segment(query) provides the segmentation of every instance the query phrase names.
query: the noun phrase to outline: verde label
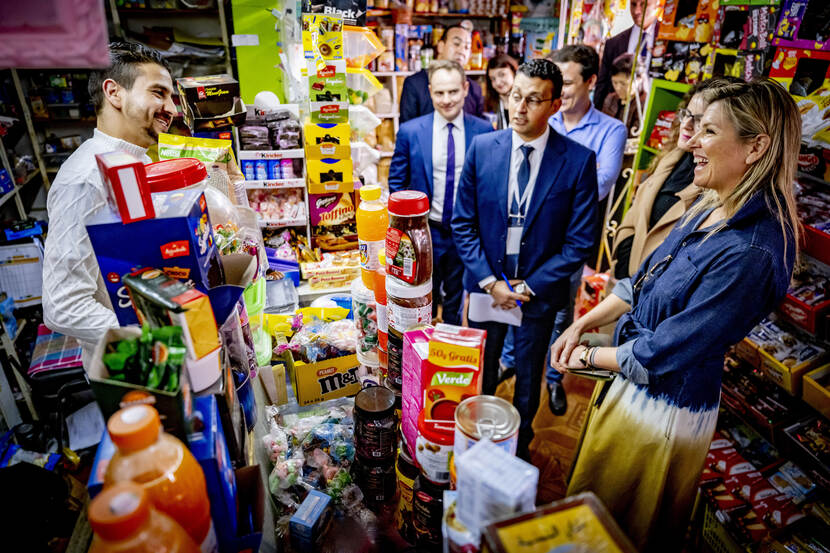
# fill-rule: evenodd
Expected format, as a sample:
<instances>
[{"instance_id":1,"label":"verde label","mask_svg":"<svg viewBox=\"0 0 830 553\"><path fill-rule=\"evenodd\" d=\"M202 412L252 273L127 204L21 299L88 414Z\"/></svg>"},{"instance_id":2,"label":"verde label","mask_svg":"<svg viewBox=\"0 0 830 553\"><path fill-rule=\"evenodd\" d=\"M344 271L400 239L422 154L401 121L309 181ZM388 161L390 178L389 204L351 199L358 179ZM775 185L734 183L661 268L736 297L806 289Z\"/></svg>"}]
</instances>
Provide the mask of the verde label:
<instances>
[{"instance_id":1,"label":"verde label","mask_svg":"<svg viewBox=\"0 0 830 553\"><path fill-rule=\"evenodd\" d=\"M466 387L470 385L473 377L473 373L443 372L438 372L434 374L430 384L432 386L445 385L462 387Z\"/></svg>"}]
</instances>

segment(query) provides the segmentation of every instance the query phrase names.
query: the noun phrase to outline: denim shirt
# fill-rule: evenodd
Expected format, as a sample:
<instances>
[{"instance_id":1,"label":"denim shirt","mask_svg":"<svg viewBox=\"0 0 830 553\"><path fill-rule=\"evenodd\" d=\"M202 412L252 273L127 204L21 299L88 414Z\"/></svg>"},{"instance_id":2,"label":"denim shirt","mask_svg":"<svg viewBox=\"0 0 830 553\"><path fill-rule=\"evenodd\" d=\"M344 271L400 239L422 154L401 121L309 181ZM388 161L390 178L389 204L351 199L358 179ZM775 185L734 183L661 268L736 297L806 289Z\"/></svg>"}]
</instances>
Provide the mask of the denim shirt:
<instances>
[{"instance_id":1,"label":"denim shirt","mask_svg":"<svg viewBox=\"0 0 830 553\"><path fill-rule=\"evenodd\" d=\"M708 229L695 230L712 211L704 212L687 223L683 218L665 240L643 264L635 275L620 282L613 292L633 307L617 323L614 340L618 346L617 359L624 377L645 388L648 394L696 411L716 406L719 400L723 359L728 348L740 340L781 301L789 285L795 258L795 241L790 233L785 239L770 199L759 191L727 223L725 227L704 241Z\"/></svg>"}]
</instances>

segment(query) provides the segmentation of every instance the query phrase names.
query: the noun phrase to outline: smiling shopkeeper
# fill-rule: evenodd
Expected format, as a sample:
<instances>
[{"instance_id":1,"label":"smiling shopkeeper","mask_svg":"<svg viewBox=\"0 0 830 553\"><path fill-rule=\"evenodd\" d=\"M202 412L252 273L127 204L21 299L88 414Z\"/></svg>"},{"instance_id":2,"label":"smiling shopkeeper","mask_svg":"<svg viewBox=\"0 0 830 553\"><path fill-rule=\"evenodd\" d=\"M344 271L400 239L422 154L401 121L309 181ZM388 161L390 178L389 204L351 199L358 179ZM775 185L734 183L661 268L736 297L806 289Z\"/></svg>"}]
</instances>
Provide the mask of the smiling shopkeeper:
<instances>
[{"instance_id":1,"label":"smiling shopkeeper","mask_svg":"<svg viewBox=\"0 0 830 553\"><path fill-rule=\"evenodd\" d=\"M77 338L83 347L85 368L95 343L110 328L119 326L103 282L85 226L88 217L102 209L109 209L106 189L99 172L94 155L121 150L149 163L145 150L157 143L159 134L167 131L176 109L172 101L173 84L169 67L157 51L133 43L111 43L110 48L110 67L92 72L89 79L89 92L96 110L97 124L93 137L82 144L62 165L49 192L47 204L50 227L46 242L43 275L43 302L44 322L51 330Z\"/></svg>"},{"instance_id":2,"label":"smiling shopkeeper","mask_svg":"<svg viewBox=\"0 0 830 553\"><path fill-rule=\"evenodd\" d=\"M782 300L791 279L799 228L793 189L802 125L796 104L785 89L773 81L763 80L751 83L730 84L700 92L707 106L698 132L688 142L695 159L694 184L703 190L700 199L631 278L621 280L610 296L568 328L550 349L555 369L595 367L621 373L605 388L598 406L593 407L568 488L568 495L590 490L598 495L640 552L680 551L698 484L717 419L724 356L728 348L739 341ZM586 348L578 343L583 333L618 319L613 347Z\"/></svg>"}]
</instances>

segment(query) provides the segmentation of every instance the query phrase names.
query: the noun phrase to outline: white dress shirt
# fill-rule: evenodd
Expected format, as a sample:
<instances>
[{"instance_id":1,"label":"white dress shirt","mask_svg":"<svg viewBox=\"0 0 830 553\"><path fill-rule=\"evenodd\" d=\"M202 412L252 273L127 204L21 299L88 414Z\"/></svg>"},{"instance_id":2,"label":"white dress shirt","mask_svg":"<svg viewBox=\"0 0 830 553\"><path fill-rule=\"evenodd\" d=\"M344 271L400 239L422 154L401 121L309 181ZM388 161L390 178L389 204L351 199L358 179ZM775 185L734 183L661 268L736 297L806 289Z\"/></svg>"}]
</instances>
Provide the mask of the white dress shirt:
<instances>
[{"instance_id":1,"label":"white dress shirt","mask_svg":"<svg viewBox=\"0 0 830 553\"><path fill-rule=\"evenodd\" d=\"M644 31L642 41L646 44L647 48L646 56L645 60L639 59L639 54L636 50L640 31L640 28L635 21L630 35L627 52L638 56L638 65L640 69L639 73L647 74L650 64L655 37L657 29L657 24L656 22ZM643 47L641 43L641 52Z\"/></svg>"},{"instance_id":2,"label":"white dress shirt","mask_svg":"<svg viewBox=\"0 0 830 553\"><path fill-rule=\"evenodd\" d=\"M436 111L434 117L432 136L433 186L433 192L429 219L438 222L442 222L446 179L447 153L448 136L447 127L449 121ZM458 189L465 156L465 138L464 115L463 109L452 122L454 126L452 130L453 134L455 153L455 170L454 191L456 195Z\"/></svg>"},{"instance_id":3,"label":"white dress shirt","mask_svg":"<svg viewBox=\"0 0 830 553\"><path fill-rule=\"evenodd\" d=\"M107 199L108 195L97 166L95 155L115 151L127 152L148 164L151 160L146 154L146 149L107 135L95 128L93 137L82 144L61 166L48 194L47 206L49 219L49 230L45 244L43 275L43 322L53 331L77 338L83 347L84 366L88 367L93 347L107 330L119 325L101 276L97 261L85 225L85 219L103 209L111 209Z\"/></svg>"},{"instance_id":4,"label":"white dress shirt","mask_svg":"<svg viewBox=\"0 0 830 553\"><path fill-rule=\"evenodd\" d=\"M530 142L526 142L513 130L512 135L512 140L508 186L507 205L508 219L511 213L512 196L518 188L518 172L524 160L524 155L520 148L525 145L529 145L534 149L529 153L530 171L527 187L528 198L525 210L525 215L529 207L534 200L533 193L550 132L550 126L546 125L544 133ZM478 282L482 289L497 279L492 275Z\"/></svg>"}]
</instances>

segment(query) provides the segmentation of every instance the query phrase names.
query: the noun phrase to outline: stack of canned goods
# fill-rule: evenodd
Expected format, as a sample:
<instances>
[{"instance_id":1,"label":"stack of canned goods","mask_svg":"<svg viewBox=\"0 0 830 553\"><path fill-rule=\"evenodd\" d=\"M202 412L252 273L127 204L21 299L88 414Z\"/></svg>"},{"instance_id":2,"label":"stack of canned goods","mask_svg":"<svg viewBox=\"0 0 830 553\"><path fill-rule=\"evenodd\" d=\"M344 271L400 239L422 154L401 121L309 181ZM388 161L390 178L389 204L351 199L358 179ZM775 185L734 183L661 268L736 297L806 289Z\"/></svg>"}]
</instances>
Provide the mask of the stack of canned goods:
<instances>
[{"instance_id":1,"label":"stack of canned goods","mask_svg":"<svg viewBox=\"0 0 830 553\"><path fill-rule=\"evenodd\" d=\"M385 386L372 386L363 389L356 395L354 415L355 423L355 445L356 453L353 471L355 479L362 491L367 504L371 507L376 508L394 498L396 490L395 465L398 436L398 417L396 413L395 394Z\"/></svg>"}]
</instances>

